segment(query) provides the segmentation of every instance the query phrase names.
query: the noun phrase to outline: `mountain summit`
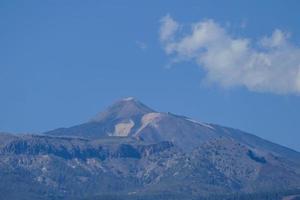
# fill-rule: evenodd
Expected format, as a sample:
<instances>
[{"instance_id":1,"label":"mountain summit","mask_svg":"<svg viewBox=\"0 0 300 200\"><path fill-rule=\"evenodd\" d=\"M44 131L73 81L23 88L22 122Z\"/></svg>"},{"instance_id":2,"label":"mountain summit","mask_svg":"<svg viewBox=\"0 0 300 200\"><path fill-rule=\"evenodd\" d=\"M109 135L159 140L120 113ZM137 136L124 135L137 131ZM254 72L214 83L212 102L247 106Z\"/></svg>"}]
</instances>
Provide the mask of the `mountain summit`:
<instances>
[{"instance_id":1,"label":"mountain summit","mask_svg":"<svg viewBox=\"0 0 300 200\"><path fill-rule=\"evenodd\" d=\"M156 112L133 97L127 97L116 102L112 105L110 106L102 112L101 112L90 120L93 122L99 122L107 120L129 119L134 118L132 119L139 117L143 115L152 112Z\"/></svg>"},{"instance_id":2,"label":"mountain summit","mask_svg":"<svg viewBox=\"0 0 300 200\"><path fill-rule=\"evenodd\" d=\"M208 124L195 121L186 117L169 113L158 112L150 108L133 97L129 97L117 101L98 114L89 121L80 125L75 126L68 128L62 128L47 132L48 135L63 136L76 136L95 139L111 136L124 137L129 137L149 142L172 141L184 150L189 151L201 143L219 136L215 132L215 128Z\"/></svg>"}]
</instances>

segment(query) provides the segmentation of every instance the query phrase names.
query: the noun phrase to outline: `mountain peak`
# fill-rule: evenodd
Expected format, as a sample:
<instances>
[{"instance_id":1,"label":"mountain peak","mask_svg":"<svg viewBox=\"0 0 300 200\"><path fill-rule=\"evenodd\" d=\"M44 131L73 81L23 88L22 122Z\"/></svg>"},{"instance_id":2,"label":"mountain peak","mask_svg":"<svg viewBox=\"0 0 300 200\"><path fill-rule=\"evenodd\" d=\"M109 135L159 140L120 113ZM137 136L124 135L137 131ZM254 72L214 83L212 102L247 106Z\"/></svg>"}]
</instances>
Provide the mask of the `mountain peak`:
<instances>
[{"instance_id":1,"label":"mountain peak","mask_svg":"<svg viewBox=\"0 0 300 200\"><path fill-rule=\"evenodd\" d=\"M133 97L127 97L117 101L110 106L106 108L103 112L101 112L91 119L91 121L96 122L98 122L109 119L115 119L113 120L120 119L128 119L138 117L151 112L155 112L155 111L144 104L140 102L140 101Z\"/></svg>"}]
</instances>

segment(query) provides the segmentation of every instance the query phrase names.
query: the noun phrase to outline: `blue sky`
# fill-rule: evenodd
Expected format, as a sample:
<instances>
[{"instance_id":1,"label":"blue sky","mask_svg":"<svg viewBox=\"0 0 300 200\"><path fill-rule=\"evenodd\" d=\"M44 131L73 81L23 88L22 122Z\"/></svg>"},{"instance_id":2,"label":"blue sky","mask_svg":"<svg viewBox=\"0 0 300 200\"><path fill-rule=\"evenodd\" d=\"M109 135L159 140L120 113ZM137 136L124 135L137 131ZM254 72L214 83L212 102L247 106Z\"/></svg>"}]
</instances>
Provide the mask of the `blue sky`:
<instances>
[{"instance_id":1,"label":"blue sky","mask_svg":"<svg viewBox=\"0 0 300 200\"><path fill-rule=\"evenodd\" d=\"M117 99L129 96L134 96L156 110L167 111L192 117L204 121L242 129L277 143L300 150L300 102L297 71L299 67L300 28L299 1L200 1L120 1L86 1L68 0L61 1L1 0L0 8L0 130L11 132L40 132L59 127L66 127L86 121ZM198 44L194 49L182 42L191 39L192 35L207 30L209 34L209 44L191 41L191 45ZM217 59L205 59L204 51L214 55L218 52L225 52L233 44L238 44L238 51ZM178 26L163 39L161 34L163 30L167 30L166 23L172 21ZM266 59L271 61L271 65L262 64L259 59L252 63L252 58L262 53L266 54ZM260 83L255 77L264 77ZM219 42L228 39L228 43Z\"/></svg>"}]
</instances>

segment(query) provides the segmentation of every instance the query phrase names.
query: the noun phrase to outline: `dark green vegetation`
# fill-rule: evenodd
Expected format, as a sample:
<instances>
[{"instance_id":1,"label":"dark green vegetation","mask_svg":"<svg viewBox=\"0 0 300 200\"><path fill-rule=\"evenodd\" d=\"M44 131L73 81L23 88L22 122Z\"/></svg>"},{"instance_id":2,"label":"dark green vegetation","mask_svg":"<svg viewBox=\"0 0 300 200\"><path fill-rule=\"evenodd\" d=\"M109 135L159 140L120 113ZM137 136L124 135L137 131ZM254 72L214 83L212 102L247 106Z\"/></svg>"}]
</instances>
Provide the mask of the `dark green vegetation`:
<instances>
[{"instance_id":1,"label":"dark green vegetation","mask_svg":"<svg viewBox=\"0 0 300 200\"><path fill-rule=\"evenodd\" d=\"M0 134L0 199L69 199L142 200L199 200L278 200L286 196L300 193L300 154L297 152L241 131L216 125L197 122L186 117L172 114L156 112L134 99L128 99L117 102L89 122L69 128L58 129L39 135L22 135Z\"/></svg>"}]
</instances>

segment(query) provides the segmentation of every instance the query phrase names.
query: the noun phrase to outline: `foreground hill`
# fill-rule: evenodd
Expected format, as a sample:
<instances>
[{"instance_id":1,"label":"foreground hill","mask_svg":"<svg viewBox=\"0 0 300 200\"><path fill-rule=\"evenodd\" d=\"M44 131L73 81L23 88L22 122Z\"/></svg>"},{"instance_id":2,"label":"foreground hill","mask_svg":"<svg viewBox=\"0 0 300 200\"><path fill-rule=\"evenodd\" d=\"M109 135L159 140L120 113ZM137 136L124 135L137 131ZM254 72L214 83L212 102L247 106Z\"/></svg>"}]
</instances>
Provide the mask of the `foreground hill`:
<instances>
[{"instance_id":1,"label":"foreground hill","mask_svg":"<svg viewBox=\"0 0 300 200\"><path fill-rule=\"evenodd\" d=\"M278 200L286 196L300 194L300 153L235 129L195 121L189 118L168 113L157 112L134 99L128 98L117 102L95 117L88 122L74 127L57 129L41 135L26 135L0 134L0 199L130 199L134 200L141 199L208 199L212 200L237 199L267 199Z\"/></svg>"}]
</instances>

